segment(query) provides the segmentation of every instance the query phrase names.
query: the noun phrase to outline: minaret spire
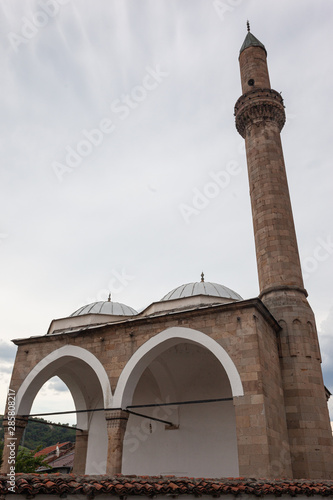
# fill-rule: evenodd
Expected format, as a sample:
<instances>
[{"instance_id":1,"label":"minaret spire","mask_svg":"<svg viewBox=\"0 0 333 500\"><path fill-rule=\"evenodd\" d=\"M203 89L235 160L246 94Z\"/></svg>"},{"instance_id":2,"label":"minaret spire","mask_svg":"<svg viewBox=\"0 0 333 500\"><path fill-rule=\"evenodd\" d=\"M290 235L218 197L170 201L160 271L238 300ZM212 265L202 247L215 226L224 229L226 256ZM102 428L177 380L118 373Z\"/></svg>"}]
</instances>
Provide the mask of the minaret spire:
<instances>
[{"instance_id":1,"label":"minaret spire","mask_svg":"<svg viewBox=\"0 0 333 500\"><path fill-rule=\"evenodd\" d=\"M247 22L247 31L250 32L250 23L248 19Z\"/></svg>"}]
</instances>

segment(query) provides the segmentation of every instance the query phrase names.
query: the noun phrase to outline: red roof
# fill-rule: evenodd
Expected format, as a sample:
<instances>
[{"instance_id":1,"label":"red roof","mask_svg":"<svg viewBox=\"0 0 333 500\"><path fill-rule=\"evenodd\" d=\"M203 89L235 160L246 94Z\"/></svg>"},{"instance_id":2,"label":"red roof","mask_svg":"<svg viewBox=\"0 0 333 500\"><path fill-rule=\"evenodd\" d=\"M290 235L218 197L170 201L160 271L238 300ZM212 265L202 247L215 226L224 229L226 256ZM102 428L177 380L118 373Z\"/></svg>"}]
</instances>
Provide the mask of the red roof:
<instances>
[{"instance_id":1,"label":"red roof","mask_svg":"<svg viewBox=\"0 0 333 500\"><path fill-rule=\"evenodd\" d=\"M208 495L216 497L221 495L230 494L234 495L245 494L263 496L268 494L277 496L286 495L291 496L302 495L311 496L315 495L324 496L333 495L333 480L275 480L236 478L206 479L183 478L171 476L123 476L119 474L112 476L101 475L95 476L78 476L71 474L16 474L15 489L17 493L31 498L35 495L42 494L68 495L73 494L83 494L92 498L99 494L106 494L114 496L135 495L151 496L162 495L173 496L190 494L194 496ZM8 476L0 476L0 495L8 494Z\"/></svg>"},{"instance_id":2,"label":"red roof","mask_svg":"<svg viewBox=\"0 0 333 500\"><path fill-rule=\"evenodd\" d=\"M48 463L49 466L54 467L62 467L64 466L73 467L74 460L74 456L75 452L74 451L70 451L62 456L53 460Z\"/></svg>"},{"instance_id":3,"label":"red roof","mask_svg":"<svg viewBox=\"0 0 333 500\"><path fill-rule=\"evenodd\" d=\"M64 446L70 444L74 444L69 441L65 442L56 444L45 448L37 452L34 456L37 457L41 455L48 455L51 453L56 451L57 445L59 449L59 450Z\"/></svg>"}]
</instances>

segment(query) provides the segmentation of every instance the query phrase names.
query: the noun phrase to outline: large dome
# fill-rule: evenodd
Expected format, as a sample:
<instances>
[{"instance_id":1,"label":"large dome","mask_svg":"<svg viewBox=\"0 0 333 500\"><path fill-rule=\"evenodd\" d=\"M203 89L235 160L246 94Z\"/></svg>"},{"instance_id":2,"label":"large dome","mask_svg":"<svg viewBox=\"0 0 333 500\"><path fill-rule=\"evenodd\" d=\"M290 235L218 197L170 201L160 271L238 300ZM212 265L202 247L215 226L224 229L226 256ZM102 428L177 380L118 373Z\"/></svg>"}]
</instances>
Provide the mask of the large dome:
<instances>
[{"instance_id":1,"label":"large dome","mask_svg":"<svg viewBox=\"0 0 333 500\"><path fill-rule=\"evenodd\" d=\"M235 300L244 300L241 296L234 291L225 286L215 283L211 282L207 282L203 281L184 284L174 289L164 296L160 301L165 301L169 300L195 296L199 295L203 295L212 296L230 299Z\"/></svg>"},{"instance_id":2,"label":"large dome","mask_svg":"<svg viewBox=\"0 0 333 500\"><path fill-rule=\"evenodd\" d=\"M136 310L124 304L107 300L108 301L101 301L92 303L84 306L80 308L76 311L71 314L71 317L75 316L79 316L87 314L100 314L122 316L132 316L138 314Z\"/></svg>"}]
</instances>

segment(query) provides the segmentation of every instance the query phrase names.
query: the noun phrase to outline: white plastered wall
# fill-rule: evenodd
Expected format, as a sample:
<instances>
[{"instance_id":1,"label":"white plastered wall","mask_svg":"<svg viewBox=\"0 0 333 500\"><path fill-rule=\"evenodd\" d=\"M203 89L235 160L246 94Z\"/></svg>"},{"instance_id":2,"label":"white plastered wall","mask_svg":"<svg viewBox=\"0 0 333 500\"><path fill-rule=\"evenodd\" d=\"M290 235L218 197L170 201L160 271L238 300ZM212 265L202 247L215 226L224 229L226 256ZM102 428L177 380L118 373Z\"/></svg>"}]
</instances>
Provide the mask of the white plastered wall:
<instances>
[{"instance_id":1,"label":"white plastered wall","mask_svg":"<svg viewBox=\"0 0 333 500\"><path fill-rule=\"evenodd\" d=\"M152 475L169 474L180 476L212 477L233 476L239 475L234 405L232 400L223 402L135 409L134 411L172 422L179 429L167 430L165 424L140 417L131 415L128 422L124 443L122 474ZM201 332L185 328L170 328L154 337L141 346L132 357L125 367L118 382L114 399L114 406L125 406L165 402L223 398L230 398L244 394L238 372L230 357L218 343Z\"/></svg>"}]
</instances>

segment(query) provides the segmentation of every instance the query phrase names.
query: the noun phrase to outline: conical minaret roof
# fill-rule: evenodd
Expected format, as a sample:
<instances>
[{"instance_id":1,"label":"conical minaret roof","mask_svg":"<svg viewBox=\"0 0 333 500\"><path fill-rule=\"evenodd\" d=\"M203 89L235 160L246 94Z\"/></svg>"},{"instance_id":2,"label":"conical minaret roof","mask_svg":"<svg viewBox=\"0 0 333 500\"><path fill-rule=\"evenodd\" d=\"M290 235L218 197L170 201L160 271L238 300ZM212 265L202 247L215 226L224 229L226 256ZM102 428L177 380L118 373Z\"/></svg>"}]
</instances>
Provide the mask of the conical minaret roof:
<instances>
[{"instance_id":1,"label":"conical minaret roof","mask_svg":"<svg viewBox=\"0 0 333 500\"><path fill-rule=\"evenodd\" d=\"M249 31L248 32L242 46L240 50L240 54L247 48L249 47L256 46L263 48L267 55L267 52L264 45Z\"/></svg>"}]
</instances>

